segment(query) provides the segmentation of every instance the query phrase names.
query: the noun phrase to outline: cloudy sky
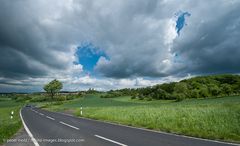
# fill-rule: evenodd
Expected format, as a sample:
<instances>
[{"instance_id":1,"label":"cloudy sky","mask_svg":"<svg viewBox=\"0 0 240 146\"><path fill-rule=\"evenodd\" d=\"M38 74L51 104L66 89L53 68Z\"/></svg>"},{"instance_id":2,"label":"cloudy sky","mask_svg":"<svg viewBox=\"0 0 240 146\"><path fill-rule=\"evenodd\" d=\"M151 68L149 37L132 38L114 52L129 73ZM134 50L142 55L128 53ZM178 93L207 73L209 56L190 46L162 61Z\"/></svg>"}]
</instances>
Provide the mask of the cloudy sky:
<instances>
[{"instance_id":1,"label":"cloudy sky","mask_svg":"<svg viewBox=\"0 0 240 146\"><path fill-rule=\"evenodd\" d=\"M198 75L229 73L240 73L240 10L240 0L184 0L180 1L176 0L63 0L0 0L0 92L25 92L42 91L42 86L53 79L58 79L64 83L64 90L84 90L90 88L95 88L99 90L105 90L129 87L139 87L153 85L159 83L174 81Z\"/></svg>"}]
</instances>

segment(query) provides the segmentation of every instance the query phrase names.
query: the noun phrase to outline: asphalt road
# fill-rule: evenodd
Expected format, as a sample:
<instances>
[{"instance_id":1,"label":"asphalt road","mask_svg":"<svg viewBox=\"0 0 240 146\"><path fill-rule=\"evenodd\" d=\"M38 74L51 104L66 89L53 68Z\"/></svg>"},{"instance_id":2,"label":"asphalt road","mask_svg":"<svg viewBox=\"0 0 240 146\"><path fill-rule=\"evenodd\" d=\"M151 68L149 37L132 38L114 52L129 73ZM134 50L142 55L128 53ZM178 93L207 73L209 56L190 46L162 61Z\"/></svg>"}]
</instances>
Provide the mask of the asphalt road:
<instances>
[{"instance_id":1,"label":"asphalt road","mask_svg":"<svg viewBox=\"0 0 240 146\"><path fill-rule=\"evenodd\" d=\"M229 146L233 144L219 142L180 136L172 134L162 133L145 130L134 128L113 124L98 121L75 117L68 115L48 111L35 108L24 107L21 111L22 118L29 134L34 138L33 141L35 141L35 145L46 146L54 145L59 146L71 145L72 146L76 145L79 146L126 146L189 146Z\"/></svg>"}]
</instances>

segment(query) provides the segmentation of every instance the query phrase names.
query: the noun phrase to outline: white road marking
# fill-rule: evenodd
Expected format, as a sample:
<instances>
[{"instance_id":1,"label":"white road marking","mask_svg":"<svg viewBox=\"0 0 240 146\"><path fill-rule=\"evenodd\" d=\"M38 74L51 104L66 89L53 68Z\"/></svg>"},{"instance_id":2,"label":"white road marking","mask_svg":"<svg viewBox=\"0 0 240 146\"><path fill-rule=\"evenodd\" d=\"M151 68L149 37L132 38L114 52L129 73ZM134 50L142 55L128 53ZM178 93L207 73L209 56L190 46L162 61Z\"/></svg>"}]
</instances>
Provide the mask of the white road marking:
<instances>
[{"instance_id":1,"label":"white road marking","mask_svg":"<svg viewBox=\"0 0 240 146\"><path fill-rule=\"evenodd\" d=\"M80 129L76 127L68 124L61 121L60 122L60 123L69 127L74 128L74 129L78 130Z\"/></svg>"},{"instance_id":2,"label":"white road marking","mask_svg":"<svg viewBox=\"0 0 240 146\"><path fill-rule=\"evenodd\" d=\"M38 113L36 110L30 109L36 113Z\"/></svg>"},{"instance_id":3,"label":"white road marking","mask_svg":"<svg viewBox=\"0 0 240 146\"><path fill-rule=\"evenodd\" d=\"M56 120L54 118L47 116L45 117L52 120Z\"/></svg>"},{"instance_id":4,"label":"white road marking","mask_svg":"<svg viewBox=\"0 0 240 146\"><path fill-rule=\"evenodd\" d=\"M43 116L45 114L40 113L39 114Z\"/></svg>"},{"instance_id":5,"label":"white road marking","mask_svg":"<svg viewBox=\"0 0 240 146\"><path fill-rule=\"evenodd\" d=\"M121 143L107 138L97 135L94 135L97 137L104 140L117 144L121 146L128 146L126 145Z\"/></svg>"},{"instance_id":6,"label":"white road marking","mask_svg":"<svg viewBox=\"0 0 240 146\"><path fill-rule=\"evenodd\" d=\"M36 139L35 139L30 131L26 125L24 121L21 113L22 109L20 111L20 116L24 127L29 136L33 142L35 146L39 146L39 145Z\"/></svg>"}]
</instances>

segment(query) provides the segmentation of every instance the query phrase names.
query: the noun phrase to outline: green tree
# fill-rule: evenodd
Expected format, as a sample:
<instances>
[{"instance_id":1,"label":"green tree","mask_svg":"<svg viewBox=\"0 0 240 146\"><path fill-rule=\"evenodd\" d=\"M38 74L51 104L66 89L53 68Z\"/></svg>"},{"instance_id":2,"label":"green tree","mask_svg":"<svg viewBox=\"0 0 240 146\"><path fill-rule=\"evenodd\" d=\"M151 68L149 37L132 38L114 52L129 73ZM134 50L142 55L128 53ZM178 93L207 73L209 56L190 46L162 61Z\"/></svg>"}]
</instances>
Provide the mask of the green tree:
<instances>
[{"instance_id":1,"label":"green tree","mask_svg":"<svg viewBox=\"0 0 240 146\"><path fill-rule=\"evenodd\" d=\"M227 84L223 84L221 85L222 89L222 93L226 95L231 95L232 91L231 85Z\"/></svg>"},{"instance_id":2,"label":"green tree","mask_svg":"<svg viewBox=\"0 0 240 146\"><path fill-rule=\"evenodd\" d=\"M205 98L209 96L208 88L206 86L202 86L199 91L199 93L200 97L201 97Z\"/></svg>"},{"instance_id":3,"label":"green tree","mask_svg":"<svg viewBox=\"0 0 240 146\"><path fill-rule=\"evenodd\" d=\"M190 94L192 95L190 95L192 99L193 98L199 98L199 90L197 89L193 89L193 91L192 89Z\"/></svg>"},{"instance_id":4,"label":"green tree","mask_svg":"<svg viewBox=\"0 0 240 146\"><path fill-rule=\"evenodd\" d=\"M209 84L208 87L209 91L212 96L218 96L219 95L221 91L217 85L213 84Z\"/></svg>"},{"instance_id":5,"label":"green tree","mask_svg":"<svg viewBox=\"0 0 240 146\"><path fill-rule=\"evenodd\" d=\"M177 102L178 100L178 102L183 100L187 97L185 97L186 95L182 93L173 93L173 95L176 99Z\"/></svg>"},{"instance_id":6,"label":"green tree","mask_svg":"<svg viewBox=\"0 0 240 146\"><path fill-rule=\"evenodd\" d=\"M180 101L189 96L189 92L188 88L187 83L183 82L180 82L176 84L174 88L174 93L173 94L177 101Z\"/></svg>"},{"instance_id":7,"label":"green tree","mask_svg":"<svg viewBox=\"0 0 240 146\"><path fill-rule=\"evenodd\" d=\"M59 92L62 88L63 86L61 82L55 79L53 80L47 84L46 85L45 84L43 88L49 95L50 93L51 99L53 99L55 94Z\"/></svg>"},{"instance_id":8,"label":"green tree","mask_svg":"<svg viewBox=\"0 0 240 146\"><path fill-rule=\"evenodd\" d=\"M186 83L182 82L178 83L177 83L174 88L174 92L179 93L184 93L184 94L188 92L188 88Z\"/></svg>"},{"instance_id":9,"label":"green tree","mask_svg":"<svg viewBox=\"0 0 240 146\"><path fill-rule=\"evenodd\" d=\"M160 88L158 89L157 89L156 93L158 97L158 99L166 99L167 95L167 92L164 90Z\"/></svg>"}]
</instances>

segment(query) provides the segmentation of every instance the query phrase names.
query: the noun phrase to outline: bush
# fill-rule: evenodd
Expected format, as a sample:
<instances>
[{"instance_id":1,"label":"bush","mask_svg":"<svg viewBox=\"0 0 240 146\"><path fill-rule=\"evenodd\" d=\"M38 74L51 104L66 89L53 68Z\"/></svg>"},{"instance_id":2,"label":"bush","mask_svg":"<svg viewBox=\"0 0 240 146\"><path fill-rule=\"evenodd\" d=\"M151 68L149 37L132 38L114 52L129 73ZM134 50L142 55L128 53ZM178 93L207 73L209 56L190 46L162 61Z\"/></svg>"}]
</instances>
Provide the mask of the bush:
<instances>
[{"instance_id":1,"label":"bush","mask_svg":"<svg viewBox=\"0 0 240 146\"><path fill-rule=\"evenodd\" d=\"M146 98L147 101L152 101L152 98Z\"/></svg>"},{"instance_id":2,"label":"bush","mask_svg":"<svg viewBox=\"0 0 240 146\"><path fill-rule=\"evenodd\" d=\"M65 101L66 100L66 96L65 95L61 95L59 96L56 98L54 98L58 101Z\"/></svg>"},{"instance_id":3,"label":"bush","mask_svg":"<svg viewBox=\"0 0 240 146\"><path fill-rule=\"evenodd\" d=\"M199 90L197 89L193 89L190 94L190 97L193 98L199 98L200 97L199 92Z\"/></svg>"},{"instance_id":4,"label":"bush","mask_svg":"<svg viewBox=\"0 0 240 146\"><path fill-rule=\"evenodd\" d=\"M200 97L201 97L205 98L209 96L208 89L209 88L203 87L202 87L199 92Z\"/></svg>"},{"instance_id":5,"label":"bush","mask_svg":"<svg viewBox=\"0 0 240 146\"><path fill-rule=\"evenodd\" d=\"M144 96L143 95L139 95L138 99L141 100L145 99L144 98Z\"/></svg>"},{"instance_id":6,"label":"bush","mask_svg":"<svg viewBox=\"0 0 240 146\"><path fill-rule=\"evenodd\" d=\"M218 86L214 84L210 84L209 86L208 84L209 93L213 96L218 96L221 91Z\"/></svg>"},{"instance_id":7,"label":"bush","mask_svg":"<svg viewBox=\"0 0 240 146\"><path fill-rule=\"evenodd\" d=\"M114 93L108 93L105 95L101 95L100 98L114 98L120 96L118 94Z\"/></svg>"},{"instance_id":8,"label":"bush","mask_svg":"<svg viewBox=\"0 0 240 146\"><path fill-rule=\"evenodd\" d=\"M70 95L66 95L66 100L71 100L78 97L76 96L78 95L74 95L68 94Z\"/></svg>"},{"instance_id":9,"label":"bush","mask_svg":"<svg viewBox=\"0 0 240 146\"><path fill-rule=\"evenodd\" d=\"M174 93L174 96L177 102L181 101L185 99L185 94L181 93Z\"/></svg>"},{"instance_id":10,"label":"bush","mask_svg":"<svg viewBox=\"0 0 240 146\"><path fill-rule=\"evenodd\" d=\"M131 99L136 99L136 96L131 96Z\"/></svg>"},{"instance_id":11,"label":"bush","mask_svg":"<svg viewBox=\"0 0 240 146\"><path fill-rule=\"evenodd\" d=\"M227 84L222 84L221 86L222 90L222 94L227 95L231 95L232 91L231 85Z\"/></svg>"}]
</instances>

